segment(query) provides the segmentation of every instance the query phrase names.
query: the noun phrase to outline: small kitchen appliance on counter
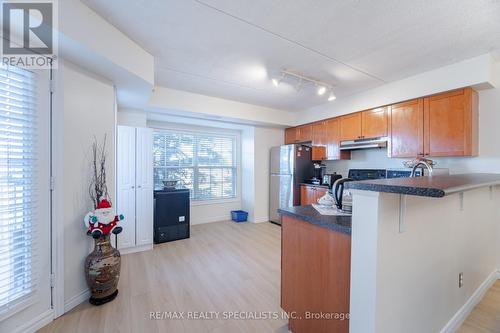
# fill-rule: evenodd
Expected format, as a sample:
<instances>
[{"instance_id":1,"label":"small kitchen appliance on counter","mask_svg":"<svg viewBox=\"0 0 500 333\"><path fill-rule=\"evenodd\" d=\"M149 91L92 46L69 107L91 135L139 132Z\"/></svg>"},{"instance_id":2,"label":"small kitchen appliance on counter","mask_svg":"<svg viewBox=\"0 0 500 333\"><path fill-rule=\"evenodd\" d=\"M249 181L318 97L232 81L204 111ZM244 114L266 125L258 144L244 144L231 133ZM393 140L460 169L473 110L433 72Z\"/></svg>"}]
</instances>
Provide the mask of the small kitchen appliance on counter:
<instances>
[{"instance_id":1,"label":"small kitchen appliance on counter","mask_svg":"<svg viewBox=\"0 0 500 333\"><path fill-rule=\"evenodd\" d=\"M354 180L350 178L342 178L337 180L336 180L332 188L333 196L336 205L338 209L348 213L352 213L352 196L350 192L345 188L344 184Z\"/></svg>"},{"instance_id":2,"label":"small kitchen appliance on counter","mask_svg":"<svg viewBox=\"0 0 500 333\"><path fill-rule=\"evenodd\" d=\"M329 186L327 187L332 188L333 185L337 180L342 178L342 175L334 173L332 174L325 174L323 175L321 184L324 185Z\"/></svg>"}]
</instances>

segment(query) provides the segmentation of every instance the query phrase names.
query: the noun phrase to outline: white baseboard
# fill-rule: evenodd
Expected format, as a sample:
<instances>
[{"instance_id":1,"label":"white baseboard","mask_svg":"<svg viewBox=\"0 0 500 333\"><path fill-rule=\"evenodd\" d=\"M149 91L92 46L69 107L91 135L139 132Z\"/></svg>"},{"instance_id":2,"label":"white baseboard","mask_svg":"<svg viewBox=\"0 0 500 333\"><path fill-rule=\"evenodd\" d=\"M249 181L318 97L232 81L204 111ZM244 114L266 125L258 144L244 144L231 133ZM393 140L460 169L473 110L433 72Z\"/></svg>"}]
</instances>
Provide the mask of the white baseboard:
<instances>
[{"instance_id":1,"label":"white baseboard","mask_svg":"<svg viewBox=\"0 0 500 333\"><path fill-rule=\"evenodd\" d=\"M269 218L268 216L264 216L262 217L255 217L252 222L257 223L269 222Z\"/></svg>"},{"instance_id":2,"label":"white baseboard","mask_svg":"<svg viewBox=\"0 0 500 333\"><path fill-rule=\"evenodd\" d=\"M64 313L66 313L73 309L75 307L84 302L89 300L90 294L90 290L87 289L82 291L78 294L74 296L64 303Z\"/></svg>"},{"instance_id":3,"label":"white baseboard","mask_svg":"<svg viewBox=\"0 0 500 333\"><path fill-rule=\"evenodd\" d=\"M133 253L151 250L153 249L153 244L145 244L147 245L143 245L135 247L130 247L122 249L119 249L121 255L125 255Z\"/></svg>"},{"instance_id":4,"label":"white baseboard","mask_svg":"<svg viewBox=\"0 0 500 333\"><path fill-rule=\"evenodd\" d=\"M490 288L500 277L500 270L496 270L489 275L485 281L481 284L467 301L452 318L441 331L440 333L454 333L462 324L467 318L474 308L482 299L486 293Z\"/></svg>"},{"instance_id":5,"label":"white baseboard","mask_svg":"<svg viewBox=\"0 0 500 333\"><path fill-rule=\"evenodd\" d=\"M50 309L26 322L21 323L12 331L9 333L30 333L35 332L51 322L52 322L54 315L53 311L54 310Z\"/></svg>"},{"instance_id":6,"label":"white baseboard","mask_svg":"<svg viewBox=\"0 0 500 333\"><path fill-rule=\"evenodd\" d=\"M216 216L205 218L191 219L190 224L193 225L210 223L217 222L226 221L231 220L231 217L228 215L225 215L221 216Z\"/></svg>"}]
</instances>

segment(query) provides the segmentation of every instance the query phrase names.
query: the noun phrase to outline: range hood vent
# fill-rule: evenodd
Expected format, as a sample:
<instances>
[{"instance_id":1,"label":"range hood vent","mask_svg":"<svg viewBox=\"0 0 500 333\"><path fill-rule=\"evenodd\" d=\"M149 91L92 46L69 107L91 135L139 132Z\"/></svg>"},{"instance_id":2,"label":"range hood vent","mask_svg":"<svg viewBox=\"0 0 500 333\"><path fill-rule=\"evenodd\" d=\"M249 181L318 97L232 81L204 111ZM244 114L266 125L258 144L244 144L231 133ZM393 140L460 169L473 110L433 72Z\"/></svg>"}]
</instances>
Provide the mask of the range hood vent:
<instances>
[{"instance_id":1,"label":"range hood vent","mask_svg":"<svg viewBox=\"0 0 500 333\"><path fill-rule=\"evenodd\" d=\"M361 149L378 148L382 148L387 147L387 138L385 137L377 137L379 138L362 139L345 141L341 141L340 146L340 150L348 150Z\"/></svg>"}]
</instances>

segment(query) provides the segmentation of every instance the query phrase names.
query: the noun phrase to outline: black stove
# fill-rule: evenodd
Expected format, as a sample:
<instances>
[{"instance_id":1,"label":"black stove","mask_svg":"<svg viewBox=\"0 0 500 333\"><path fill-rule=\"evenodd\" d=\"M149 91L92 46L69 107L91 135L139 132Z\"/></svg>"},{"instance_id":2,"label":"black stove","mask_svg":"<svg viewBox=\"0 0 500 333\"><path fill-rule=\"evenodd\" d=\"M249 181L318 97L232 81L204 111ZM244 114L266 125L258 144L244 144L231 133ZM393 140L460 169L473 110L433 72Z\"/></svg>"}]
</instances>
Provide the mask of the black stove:
<instances>
[{"instance_id":1,"label":"black stove","mask_svg":"<svg viewBox=\"0 0 500 333\"><path fill-rule=\"evenodd\" d=\"M386 170L384 169L350 169L348 173L348 178L349 178L356 181L362 180L377 179L382 179L386 178Z\"/></svg>"},{"instance_id":2,"label":"black stove","mask_svg":"<svg viewBox=\"0 0 500 333\"><path fill-rule=\"evenodd\" d=\"M403 178L411 176L411 170L407 169L350 169L348 174L348 178L350 178L356 181L365 180L375 179L396 178ZM422 175L421 170L416 170L416 176L418 177Z\"/></svg>"}]
</instances>

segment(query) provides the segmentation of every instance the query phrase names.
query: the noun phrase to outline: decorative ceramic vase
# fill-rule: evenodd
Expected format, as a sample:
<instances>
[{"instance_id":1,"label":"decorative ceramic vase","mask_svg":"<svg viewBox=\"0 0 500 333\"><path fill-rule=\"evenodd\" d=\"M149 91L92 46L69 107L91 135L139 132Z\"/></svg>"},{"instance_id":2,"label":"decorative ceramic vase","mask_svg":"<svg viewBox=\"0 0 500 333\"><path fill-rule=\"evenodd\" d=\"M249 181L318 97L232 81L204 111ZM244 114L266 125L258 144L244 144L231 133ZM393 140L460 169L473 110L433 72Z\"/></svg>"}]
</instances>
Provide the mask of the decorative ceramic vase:
<instances>
[{"instance_id":1,"label":"decorative ceramic vase","mask_svg":"<svg viewBox=\"0 0 500 333\"><path fill-rule=\"evenodd\" d=\"M94 305L101 305L111 301L116 297L118 293L117 286L120 273L121 259L120 252L111 245L110 240L110 234L104 235L94 240L95 243L93 252L88 255L85 261L85 272L86 280L91 292L91 297L88 301Z\"/></svg>"}]
</instances>

